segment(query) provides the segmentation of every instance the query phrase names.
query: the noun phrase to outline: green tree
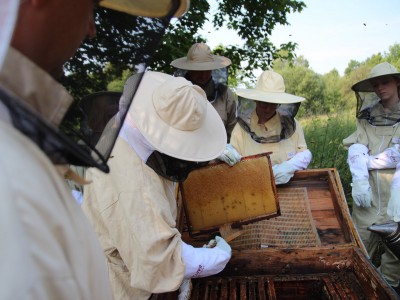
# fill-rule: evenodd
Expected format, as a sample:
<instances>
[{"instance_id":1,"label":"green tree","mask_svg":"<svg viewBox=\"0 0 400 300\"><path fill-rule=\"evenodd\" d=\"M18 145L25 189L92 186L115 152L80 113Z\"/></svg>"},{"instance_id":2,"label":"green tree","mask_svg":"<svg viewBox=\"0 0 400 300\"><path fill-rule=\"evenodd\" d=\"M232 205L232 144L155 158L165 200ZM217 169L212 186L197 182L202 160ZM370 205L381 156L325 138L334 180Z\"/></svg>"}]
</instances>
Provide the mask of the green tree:
<instances>
[{"instance_id":1,"label":"green tree","mask_svg":"<svg viewBox=\"0 0 400 300\"><path fill-rule=\"evenodd\" d=\"M75 127L79 122L79 100L85 95L110 88L115 89L122 87L113 81L122 81L128 73L132 75L138 62L146 61L150 69L166 72L172 74L173 68L169 65L172 60L186 55L189 48L195 42L206 41L206 37L200 36L199 32L209 18L217 30L223 26L234 29L244 41L243 47L231 45L216 49L215 53L229 57L233 61L229 72L240 81L252 76L252 70L259 68L266 68L274 58L279 57L278 50L286 49L286 58L293 58L296 44L289 41L277 48L268 40L276 24L288 25L287 15L292 12L301 12L305 5L302 1L291 0L281 1L274 1L256 0L252 1L224 0L215 0L216 7L211 11L209 2L202 0L192 0L190 10L181 18L173 20L165 30L166 20L155 21L148 18L136 17L119 12L99 8L96 12L97 36L93 39L85 41L76 54L65 66L66 75L61 81L77 100L67 114L61 127L65 129ZM164 35L162 40L153 37Z\"/></svg>"},{"instance_id":2,"label":"green tree","mask_svg":"<svg viewBox=\"0 0 400 300\"><path fill-rule=\"evenodd\" d=\"M325 111L324 84L321 76L309 68L309 62L302 56L300 56L295 58L293 62L282 59L278 59L274 61L274 70L283 76L285 83L286 92L304 97L306 100L301 105L297 116L300 117L318 113Z\"/></svg>"},{"instance_id":3,"label":"green tree","mask_svg":"<svg viewBox=\"0 0 400 300\"><path fill-rule=\"evenodd\" d=\"M149 38L149 30L157 30L162 34L162 27L144 18L138 18L118 12L105 10L100 8L96 13L97 37L91 40L87 40L78 51L76 56L66 64L67 76L62 81L77 99L91 92L107 89L108 82L121 77L124 70L133 70L137 57L134 57L132 49L137 49L139 45L147 44L150 50L155 51L153 61L149 63L151 69L172 73L171 61L176 58L185 56L189 48L193 43L207 40L198 33L208 19L213 22L216 31L224 25L234 30L244 42L242 47L231 45L216 49L217 53L229 57L232 61L231 72L239 77L251 77L254 69L260 68L264 69L278 56L279 49L287 49L287 58L293 58L296 44L289 41L277 48L270 42L269 37L276 24L288 25L287 14L294 12L301 12L305 5L302 1L289 0L283 1L274 1L256 0L252 1L226 0L215 0L216 7L211 11L209 2L202 0L192 0L190 11L182 18L172 20L160 45L151 42ZM141 30L133 29L141 24Z\"/></svg>"},{"instance_id":4,"label":"green tree","mask_svg":"<svg viewBox=\"0 0 400 300\"><path fill-rule=\"evenodd\" d=\"M393 65L399 70L400 70L400 44L395 44L389 47L389 52L387 53L385 53L386 60Z\"/></svg>"},{"instance_id":5,"label":"green tree","mask_svg":"<svg viewBox=\"0 0 400 300\"><path fill-rule=\"evenodd\" d=\"M326 113L333 113L349 107L348 102L343 98L340 90L341 84L341 78L337 70L333 68L333 70L323 75L322 79L324 83L324 87L323 96L325 100L325 104L324 106Z\"/></svg>"}]
</instances>

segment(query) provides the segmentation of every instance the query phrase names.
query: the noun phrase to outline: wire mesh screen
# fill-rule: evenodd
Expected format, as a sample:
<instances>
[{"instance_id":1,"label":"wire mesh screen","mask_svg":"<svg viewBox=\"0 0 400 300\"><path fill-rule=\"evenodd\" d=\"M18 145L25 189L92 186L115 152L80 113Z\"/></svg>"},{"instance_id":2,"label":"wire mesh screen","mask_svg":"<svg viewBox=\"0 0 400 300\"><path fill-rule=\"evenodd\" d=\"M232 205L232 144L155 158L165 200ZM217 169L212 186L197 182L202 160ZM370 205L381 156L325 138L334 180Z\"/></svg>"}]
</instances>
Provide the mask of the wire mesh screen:
<instances>
[{"instance_id":1,"label":"wire mesh screen","mask_svg":"<svg viewBox=\"0 0 400 300\"><path fill-rule=\"evenodd\" d=\"M306 188L278 188L278 193L281 215L275 218L258 222L243 226L243 233L237 238L230 242L232 248L238 250L268 248L268 247L287 248L310 247L320 246L320 241L314 224L312 218Z\"/></svg>"}]
</instances>

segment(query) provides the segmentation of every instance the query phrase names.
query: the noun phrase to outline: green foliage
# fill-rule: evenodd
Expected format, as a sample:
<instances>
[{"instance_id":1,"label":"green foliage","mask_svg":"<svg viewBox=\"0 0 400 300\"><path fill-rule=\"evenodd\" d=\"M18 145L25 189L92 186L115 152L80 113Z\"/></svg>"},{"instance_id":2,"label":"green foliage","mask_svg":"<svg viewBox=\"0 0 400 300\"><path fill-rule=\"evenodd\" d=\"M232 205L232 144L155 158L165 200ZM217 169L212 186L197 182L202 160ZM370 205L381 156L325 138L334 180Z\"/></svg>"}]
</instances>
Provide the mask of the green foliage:
<instances>
[{"instance_id":1,"label":"green foliage","mask_svg":"<svg viewBox=\"0 0 400 300\"><path fill-rule=\"evenodd\" d=\"M350 207L352 202L351 193L351 176L347 161L347 151L342 144L342 140L350 135L356 128L356 120L351 111L341 111L334 114L324 115L300 119L300 123L302 124L308 147L312 153L313 157L311 162L308 168L335 168L338 170L341 180L345 195Z\"/></svg>"},{"instance_id":2,"label":"green foliage","mask_svg":"<svg viewBox=\"0 0 400 300\"><path fill-rule=\"evenodd\" d=\"M151 22L146 18L139 18L118 12L99 8L96 14L97 36L93 39L85 41L74 58L66 64L67 77L62 80L71 92L78 99L89 93L106 89L108 84L115 79L121 79L123 71L127 70L134 71L134 66L140 59L148 61L150 68L172 74L173 70L169 63L174 59L185 56L191 45L196 42L206 41L206 37L200 36L198 32L202 29L209 17L217 30L225 25L237 32L244 42L242 47L229 45L224 48L216 48L215 53L229 57L232 61L231 73L241 78L251 77L254 69L265 68L270 65L273 59L283 56L277 52L282 48L286 50L284 57L291 60L294 56L295 44L289 41L277 48L268 40L276 24L287 25L287 14L294 12L300 12L306 5L301 1L290 0L282 1L273 1L257 0L253 1L225 0L215 0L216 6L211 12L210 4L203 0L192 0L190 10L181 18L172 20L161 42L157 38L153 40L155 30L160 37L164 32L162 26ZM137 51L144 48L146 52ZM151 56L152 60L147 59Z\"/></svg>"},{"instance_id":3,"label":"green foliage","mask_svg":"<svg viewBox=\"0 0 400 300\"><path fill-rule=\"evenodd\" d=\"M301 105L298 113L298 117L311 115L320 113L324 111L324 103L325 98L323 97L324 89L324 83L321 76L308 68L308 61L304 59L305 58L301 56L292 63L280 60L274 61L274 70L282 75L285 82L286 92L304 97L306 100Z\"/></svg>"}]
</instances>

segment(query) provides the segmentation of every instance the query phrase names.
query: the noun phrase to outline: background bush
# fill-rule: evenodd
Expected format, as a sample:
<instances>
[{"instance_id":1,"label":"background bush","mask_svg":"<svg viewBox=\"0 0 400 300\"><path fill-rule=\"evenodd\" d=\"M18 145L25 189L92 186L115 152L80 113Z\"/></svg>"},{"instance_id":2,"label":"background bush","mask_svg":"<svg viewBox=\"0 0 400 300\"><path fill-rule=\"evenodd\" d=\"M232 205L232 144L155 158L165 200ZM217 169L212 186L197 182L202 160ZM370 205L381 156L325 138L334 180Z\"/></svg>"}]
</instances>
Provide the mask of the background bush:
<instances>
[{"instance_id":1,"label":"background bush","mask_svg":"<svg viewBox=\"0 0 400 300\"><path fill-rule=\"evenodd\" d=\"M336 168L338 171L347 201L350 209L352 208L351 186L351 176L347 161L347 149L343 148L342 140L356 130L356 122L355 113L348 111L344 111L327 115L321 115L305 118L298 119L303 127L306 140L308 147L313 155L313 157L308 169L318 168Z\"/></svg>"}]
</instances>

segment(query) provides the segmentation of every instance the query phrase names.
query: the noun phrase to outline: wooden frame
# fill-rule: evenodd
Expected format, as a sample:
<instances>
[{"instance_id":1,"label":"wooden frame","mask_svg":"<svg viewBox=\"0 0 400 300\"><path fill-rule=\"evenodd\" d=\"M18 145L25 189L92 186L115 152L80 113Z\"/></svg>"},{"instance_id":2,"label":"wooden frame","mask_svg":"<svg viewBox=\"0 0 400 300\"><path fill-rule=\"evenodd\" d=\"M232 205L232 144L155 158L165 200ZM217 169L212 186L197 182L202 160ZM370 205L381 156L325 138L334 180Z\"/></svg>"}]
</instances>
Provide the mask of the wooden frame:
<instances>
[{"instance_id":1,"label":"wooden frame","mask_svg":"<svg viewBox=\"0 0 400 300\"><path fill-rule=\"evenodd\" d=\"M186 219L186 223L190 236L194 237L217 232L223 226L230 223L232 228L239 228L243 225L258 221L275 217L280 215L278 195L272 172L271 163L269 153L265 153L242 158L241 162L232 167L222 162L216 162L192 172L186 181L179 184L179 189L182 202L182 207L185 212ZM254 180L252 171L256 168L257 173L266 180ZM213 212L214 219L204 214L201 212ZM241 195L235 194L228 200L230 191L235 191ZM251 193L245 189L251 185L252 187ZM239 176L245 181L247 178L247 182L240 182L243 180L238 180ZM204 190L202 190L200 184L205 184ZM252 168L247 168L246 165L251 164ZM250 206L255 210L250 212Z\"/></svg>"}]
</instances>

